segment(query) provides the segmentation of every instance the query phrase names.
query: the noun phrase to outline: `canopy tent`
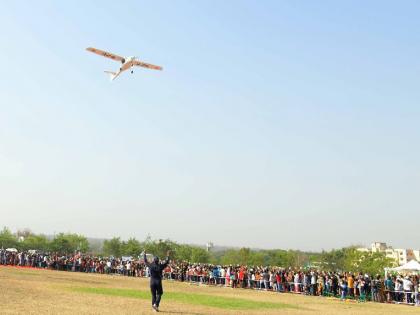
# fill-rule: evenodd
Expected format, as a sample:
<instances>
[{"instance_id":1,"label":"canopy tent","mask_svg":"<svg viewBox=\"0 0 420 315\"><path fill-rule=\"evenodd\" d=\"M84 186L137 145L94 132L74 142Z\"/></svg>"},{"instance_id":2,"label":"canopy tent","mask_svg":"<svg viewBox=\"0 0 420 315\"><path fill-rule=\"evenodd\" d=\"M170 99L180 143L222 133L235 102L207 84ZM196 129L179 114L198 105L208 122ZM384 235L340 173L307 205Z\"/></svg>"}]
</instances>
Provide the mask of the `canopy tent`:
<instances>
[{"instance_id":1,"label":"canopy tent","mask_svg":"<svg viewBox=\"0 0 420 315\"><path fill-rule=\"evenodd\" d=\"M17 252L17 249L15 248L7 248L6 251L11 252Z\"/></svg>"},{"instance_id":2,"label":"canopy tent","mask_svg":"<svg viewBox=\"0 0 420 315\"><path fill-rule=\"evenodd\" d=\"M394 271L400 273L420 273L420 263L415 260L412 260L407 263L401 266L393 268L385 268L385 274L387 274L387 272Z\"/></svg>"}]
</instances>

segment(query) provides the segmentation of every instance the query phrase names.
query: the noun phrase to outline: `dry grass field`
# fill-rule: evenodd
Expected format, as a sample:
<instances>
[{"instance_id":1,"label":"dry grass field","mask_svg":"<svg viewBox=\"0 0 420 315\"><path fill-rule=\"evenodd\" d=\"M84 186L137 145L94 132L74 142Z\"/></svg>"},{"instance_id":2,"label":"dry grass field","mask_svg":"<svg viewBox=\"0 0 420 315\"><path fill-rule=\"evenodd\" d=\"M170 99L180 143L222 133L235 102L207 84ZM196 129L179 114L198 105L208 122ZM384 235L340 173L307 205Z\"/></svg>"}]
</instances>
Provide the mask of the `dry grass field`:
<instances>
[{"instance_id":1,"label":"dry grass field","mask_svg":"<svg viewBox=\"0 0 420 315\"><path fill-rule=\"evenodd\" d=\"M102 275L62 272L44 270L24 269L9 267L0 267L0 314L148 314L152 313L150 305L150 296L147 279ZM317 314L345 315L356 314L420 314L420 308L406 306L369 303L352 303L319 297L313 297L236 289L190 285L191 284L165 281L164 286L165 291L161 305L161 313L166 314L304 314L312 315Z\"/></svg>"}]
</instances>

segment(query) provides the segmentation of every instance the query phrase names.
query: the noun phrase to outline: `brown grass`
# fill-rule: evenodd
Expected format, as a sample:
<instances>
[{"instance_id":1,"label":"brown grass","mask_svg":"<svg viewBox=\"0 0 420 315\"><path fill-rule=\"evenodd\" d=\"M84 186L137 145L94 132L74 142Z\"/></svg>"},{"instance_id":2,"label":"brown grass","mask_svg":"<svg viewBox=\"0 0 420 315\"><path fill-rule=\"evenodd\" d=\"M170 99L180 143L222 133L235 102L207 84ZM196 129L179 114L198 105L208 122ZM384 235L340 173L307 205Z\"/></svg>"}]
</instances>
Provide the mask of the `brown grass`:
<instances>
[{"instance_id":1,"label":"brown grass","mask_svg":"<svg viewBox=\"0 0 420 315\"><path fill-rule=\"evenodd\" d=\"M20 269L9 267L0 267L0 314L147 314L151 313L150 301L131 297L85 293L79 288L116 288L148 291L148 280L144 279L102 275L36 270ZM188 303L188 301L165 300L165 293L161 305L161 313L168 314L299 314L324 314L328 315L373 314L420 314L420 309L407 306L370 303L352 303L318 297L313 297L235 289L190 285L185 283L171 282L165 281L163 289L167 292L182 292L201 295L208 295L253 301L273 303L283 303L291 307L278 309L244 310L229 310Z\"/></svg>"}]
</instances>

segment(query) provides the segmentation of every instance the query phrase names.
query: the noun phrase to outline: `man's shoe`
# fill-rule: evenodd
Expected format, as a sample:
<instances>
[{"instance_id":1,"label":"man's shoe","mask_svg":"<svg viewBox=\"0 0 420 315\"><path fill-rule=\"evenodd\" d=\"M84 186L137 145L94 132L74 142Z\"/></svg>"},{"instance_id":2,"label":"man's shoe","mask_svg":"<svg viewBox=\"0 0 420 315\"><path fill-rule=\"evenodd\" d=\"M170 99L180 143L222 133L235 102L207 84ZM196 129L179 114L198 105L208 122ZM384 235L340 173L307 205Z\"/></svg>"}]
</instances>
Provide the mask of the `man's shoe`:
<instances>
[{"instance_id":1,"label":"man's shoe","mask_svg":"<svg viewBox=\"0 0 420 315\"><path fill-rule=\"evenodd\" d=\"M158 312L158 309L156 305L152 305L153 310L156 312Z\"/></svg>"}]
</instances>

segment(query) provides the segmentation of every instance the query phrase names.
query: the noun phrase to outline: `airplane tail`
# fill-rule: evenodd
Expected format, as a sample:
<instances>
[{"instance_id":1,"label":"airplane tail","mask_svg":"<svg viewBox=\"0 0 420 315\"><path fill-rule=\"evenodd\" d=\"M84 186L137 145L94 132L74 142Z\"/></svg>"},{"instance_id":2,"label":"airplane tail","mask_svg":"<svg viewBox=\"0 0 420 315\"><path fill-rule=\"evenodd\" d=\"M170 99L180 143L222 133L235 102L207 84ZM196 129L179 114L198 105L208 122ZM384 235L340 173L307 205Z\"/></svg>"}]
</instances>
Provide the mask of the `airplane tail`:
<instances>
[{"instance_id":1,"label":"airplane tail","mask_svg":"<svg viewBox=\"0 0 420 315\"><path fill-rule=\"evenodd\" d=\"M110 80L112 81L117 77L117 73L110 71L103 71L108 74L109 74Z\"/></svg>"}]
</instances>

